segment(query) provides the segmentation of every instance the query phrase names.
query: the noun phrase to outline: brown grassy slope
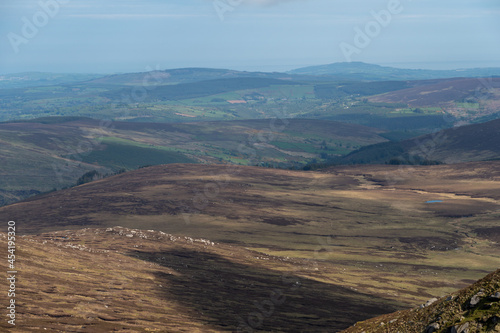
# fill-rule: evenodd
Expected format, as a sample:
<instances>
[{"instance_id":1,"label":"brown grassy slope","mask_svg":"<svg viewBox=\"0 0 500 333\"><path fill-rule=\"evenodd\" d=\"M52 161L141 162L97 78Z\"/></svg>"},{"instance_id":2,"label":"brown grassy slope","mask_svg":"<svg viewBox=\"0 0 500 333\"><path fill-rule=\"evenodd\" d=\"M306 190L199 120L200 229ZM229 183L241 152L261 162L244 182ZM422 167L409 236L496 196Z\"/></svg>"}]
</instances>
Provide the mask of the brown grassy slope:
<instances>
[{"instance_id":1,"label":"brown grassy slope","mask_svg":"<svg viewBox=\"0 0 500 333\"><path fill-rule=\"evenodd\" d=\"M134 230L117 227L105 229L88 229L58 232L17 238L17 276L16 287L17 325L11 332L88 332L95 333L116 331L125 332L232 332L238 330L242 332L263 331L286 332L331 332L345 328L357 321L401 308L400 304L357 292L331 284L321 282L306 276L315 272L313 262L268 256L236 246L213 243L207 240L173 236L160 232ZM0 233L0 247L7 248L5 233ZM0 329L6 329L10 326L2 319ZM4 259L0 264L2 271L7 271Z\"/></svg>"},{"instance_id":2,"label":"brown grassy slope","mask_svg":"<svg viewBox=\"0 0 500 333\"><path fill-rule=\"evenodd\" d=\"M357 164L361 163L380 164L392 163L393 160L398 160L404 164L417 164L423 160L439 161L449 164L475 161L496 160L500 159L500 125L500 118L489 122L457 127L399 142L394 142L371 146L361 149L342 158L342 163L350 163Z\"/></svg>"},{"instance_id":3,"label":"brown grassy slope","mask_svg":"<svg viewBox=\"0 0 500 333\"><path fill-rule=\"evenodd\" d=\"M298 172L248 167L185 165L158 166L139 170L1 208L0 219L17 220L19 232L24 234L79 228L86 226L98 227L121 226L135 228L160 230L173 234L207 238L216 241L241 245L270 255L312 259L321 266L316 280L415 305L435 296L441 296L463 287L497 268L500 249L497 244L500 234L498 226L500 191L499 162L424 167L364 166L335 168L326 172ZM443 200L443 203L427 204L428 200Z\"/></svg>"},{"instance_id":4,"label":"brown grassy slope","mask_svg":"<svg viewBox=\"0 0 500 333\"><path fill-rule=\"evenodd\" d=\"M500 137L500 120L489 121L489 122L448 129L436 134L423 136L416 139L406 141L402 143L406 150L412 155L419 155L431 160L438 160L449 164L452 163L484 160L491 159L500 159L500 148L498 144Z\"/></svg>"},{"instance_id":5,"label":"brown grassy slope","mask_svg":"<svg viewBox=\"0 0 500 333\"><path fill-rule=\"evenodd\" d=\"M433 324L438 324L439 328L434 332L448 332L452 329L468 328L468 332L500 332L500 298L490 296L500 292L500 269L470 286L441 299L427 306L385 315L359 323L343 332L347 333L366 332L396 332L417 333L424 332ZM470 302L475 295L479 295L480 303L472 307Z\"/></svg>"}]
</instances>

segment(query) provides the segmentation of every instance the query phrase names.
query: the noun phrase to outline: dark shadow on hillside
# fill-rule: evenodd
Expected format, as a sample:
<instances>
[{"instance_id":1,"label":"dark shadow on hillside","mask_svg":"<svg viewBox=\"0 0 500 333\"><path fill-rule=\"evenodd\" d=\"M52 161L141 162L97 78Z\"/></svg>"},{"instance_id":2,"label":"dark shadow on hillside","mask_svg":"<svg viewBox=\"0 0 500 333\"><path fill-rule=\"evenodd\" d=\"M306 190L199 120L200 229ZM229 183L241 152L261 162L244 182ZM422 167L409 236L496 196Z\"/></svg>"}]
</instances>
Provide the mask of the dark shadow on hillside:
<instances>
[{"instance_id":1,"label":"dark shadow on hillside","mask_svg":"<svg viewBox=\"0 0 500 333\"><path fill-rule=\"evenodd\" d=\"M182 249L162 252L149 252L135 251L128 254L173 269L180 275L173 275L160 272L156 274L157 284L164 287L158 289L166 299L174 300L184 307L193 320L210 326L217 330L245 332L268 331L301 332L334 332L348 327L361 320L402 309L402 304L367 295L348 289L260 267L254 267L233 262L216 254Z\"/></svg>"}]
</instances>

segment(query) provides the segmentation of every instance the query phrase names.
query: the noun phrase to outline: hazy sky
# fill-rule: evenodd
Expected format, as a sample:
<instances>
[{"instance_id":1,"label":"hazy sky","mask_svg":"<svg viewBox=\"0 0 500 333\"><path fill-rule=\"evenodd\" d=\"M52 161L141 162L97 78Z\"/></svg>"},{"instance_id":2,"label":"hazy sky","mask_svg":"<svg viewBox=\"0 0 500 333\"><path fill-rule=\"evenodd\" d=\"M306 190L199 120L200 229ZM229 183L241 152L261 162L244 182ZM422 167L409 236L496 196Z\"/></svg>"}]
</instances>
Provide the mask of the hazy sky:
<instances>
[{"instance_id":1,"label":"hazy sky","mask_svg":"<svg viewBox=\"0 0 500 333\"><path fill-rule=\"evenodd\" d=\"M403 67L451 68L500 66L500 0L494 0L53 0L0 0L0 73L34 71L110 73L144 71L148 68L208 67L252 70L277 71L312 65L346 61L350 60Z\"/></svg>"}]
</instances>

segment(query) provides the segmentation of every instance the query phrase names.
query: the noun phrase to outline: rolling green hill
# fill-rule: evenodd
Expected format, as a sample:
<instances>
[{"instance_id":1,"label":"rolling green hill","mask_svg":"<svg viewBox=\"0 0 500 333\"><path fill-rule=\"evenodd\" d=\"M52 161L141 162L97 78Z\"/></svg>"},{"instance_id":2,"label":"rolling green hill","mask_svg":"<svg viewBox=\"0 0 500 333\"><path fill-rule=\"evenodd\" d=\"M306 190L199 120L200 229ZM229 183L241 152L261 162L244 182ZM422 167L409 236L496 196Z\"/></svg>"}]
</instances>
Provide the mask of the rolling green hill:
<instances>
[{"instance_id":1,"label":"rolling green hill","mask_svg":"<svg viewBox=\"0 0 500 333\"><path fill-rule=\"evenodd\" d=\"M316 97L324 99L332 99L344 97L352 95L370 96L414 87L418 82L391 81L377 82L370 82L348 81L349 82L344 82L319 84L315 86Z\"/></svg>"},{"instance_id":2,"label":"rolling green hill","mask_svg":"<svg viewBox=\"0 0 500 333\"><path fill-rule=\"evenodd\" d=\"M4 95L0 97L5 103L5 112L0 114L0 118L6 121L25 120L40 117L82 117L137 122L191 122L272 118L284 114L290 118L320 119L340 121L392 130L417 129L427 131L452 125L443 121L442 109L432 107L420 110L396 103L371 103L358 94L347 94L339 88L325 89L317 85L291 84L279 82L281 84L250 89L226 91L212 95L206 95L212 92L178 91L180 95L173 93L180 88L166 88L165 92L151 93L142 96L140 102L135 102L132 96L138 92L132 89L117 89L80 87L72 89L66 88L52 92L44 88L37 88L30 92L23 90L3 91ZM192 97L187 99L177 100L175 96ZM334 94L341 96L335 99L331 99ZM316 93L323 97L316 99ZM217 91L227 89L219 87Z\"/></svg>"},{"instance_id":3,"label":"rolling green hill","mask_svg":"<svg viewBox=\"0 0 500 333\"><path fill-rule=\"evenodd\" d=\"M125 85L132 86L143 85L145 82L144 78L147 77L146 84L157 85L172 85L222 79L247 78L279 79L286 80L311 81L318 81L329 80L329 78L324 78L306 75L292 75L285 73L271 72L273 73L263 72L251 72L223 69L201 68L180 68L178 69L154 70L150 72L138 73L129 73L110 75L89 81L88 83L94 85Z\"/></svg>"},{"instance_id":4,"label":"rolling green hill","mask_svg":"<svg viewBox=\"0 0 500 333\"><path fill-rule=\"evenodd\" d=\"M347 122L394 131L407 130L429 132L448 127L465 119L483 121L499 118L500 94L497 79L437 79L433 80L370 82L329 77L293 76L280 73L258 73L193 68L142 73L119 74L93 80L48 86L28 87L13 89L0 89L0 101L3 107L0 119L6 121L58 116L84 117L139 122L187 122L256 119L266 119L285 112L289 118L323 119Z\"/></svg>"},{"instance_id":5,"label":"rolling green hill","mask_svg":"<svg viewBox=\"0 0 500 333\"><path fill-rule=\"evenodd\" d=\"M224 79L212 80L174 85L166 85L158 86L147 94L147 100L158 100L162 101L169 100L182 100L215 95L227 92L235 91L268 87L274 85L299 85L302 83L283 80L264 78L232 78L230 79ZM112 99L116 99L130 91L126 88L120 90L103 93L101 96Z\"/></svg>"}]
</instances>

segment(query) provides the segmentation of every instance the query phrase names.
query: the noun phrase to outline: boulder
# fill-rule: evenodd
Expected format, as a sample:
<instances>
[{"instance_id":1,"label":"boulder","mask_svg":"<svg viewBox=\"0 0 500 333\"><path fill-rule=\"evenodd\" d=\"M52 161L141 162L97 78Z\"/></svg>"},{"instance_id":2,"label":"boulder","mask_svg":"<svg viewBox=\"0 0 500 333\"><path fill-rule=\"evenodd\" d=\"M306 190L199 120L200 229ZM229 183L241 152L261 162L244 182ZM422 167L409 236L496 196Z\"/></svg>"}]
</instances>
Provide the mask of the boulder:
<instances>
[{"instance_id":1,"label":"boulder","mask_svg":"<svg viewBox=\"0 0 500 333\"><path fill-rule=\"evenodd\" d=\"M488 298L490 298L490 300L495 301L500 301L500 292L496 292L496 293L492 295Z\"/></svg>"},{"instance_id":2,"label":"boulder","mask_svg":"<svg viewBox=\"0 0 500 333\"><path fill-rule=\"evenodd\" d=\"M457 332L458 333L468 333L469 331L469 324L468 322L460 326Z\"/></svg>"},{"instance_id":3,"label":"boulder","mask_svg":"<svg viewBox=\"0 0 500 333\"><path fill-rule=\"evenodd\" d=\"M473 296L472 297L469 302L469 306L472 308L474 308L481 300L484 295L484 293L483 292L479 292Z\"/></svg>"},{"instance_id":4,"label":"boulder","mask_svg":"<svg viewBox=\"0 0 500 333\"><path fill-rule=\"evenodd\" d=\"M425 333L432 333L436 331L440 328L440 325L437 323L433 323L429 325L426 330Z\"/></svg>"},{"instance_id":5,"label":"boulder","mask_svg":"<svg viewBox=\"0 0 500 333\"><path fill-rule=\"evenodd\" d=\"M468 322L461 325L457 325L452 327L447 331L450 333L468 333L469 331L469 324Z\"/></svg>"},{"instance_id":6,"label":"boulder","mask_svg":"<svg viewBox=\"0 0 500 333\"><path fill-rule=\"evenodd\" d=\"M439 300L436 298L432 298L430 299L426 302L426 303L421 306L423 307L427 307L436 302L437 301Z\"/></svg>"}]
</instances>

